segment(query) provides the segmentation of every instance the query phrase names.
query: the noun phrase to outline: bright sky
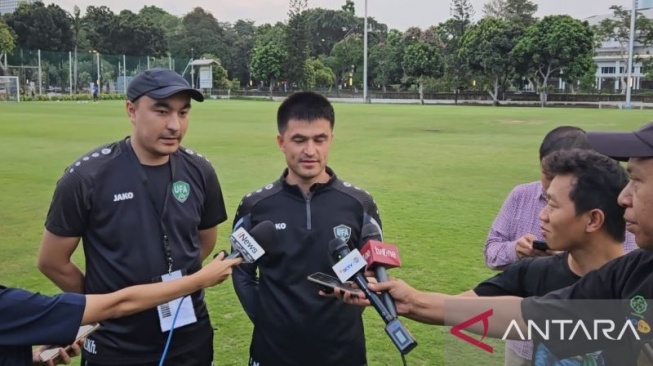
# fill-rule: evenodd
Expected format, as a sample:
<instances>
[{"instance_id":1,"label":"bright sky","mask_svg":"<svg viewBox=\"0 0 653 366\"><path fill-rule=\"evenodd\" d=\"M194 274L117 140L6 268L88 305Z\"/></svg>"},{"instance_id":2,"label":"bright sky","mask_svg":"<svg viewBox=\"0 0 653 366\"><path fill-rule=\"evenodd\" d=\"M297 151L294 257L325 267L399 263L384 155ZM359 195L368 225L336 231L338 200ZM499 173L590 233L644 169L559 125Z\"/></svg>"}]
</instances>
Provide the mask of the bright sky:
<instances>
[{"instance_id":1,"label":"bright sky","mask_svg":"<svg viewBox=\"0 0 653 366\"><path fill-rule=\"evenodd\" d=\"M247 19L254 20L257 25L286 20L289 0L192 0L188 1L170 0L112 0L110 8L116 12L126 8L136 12L145 5L154 5L164 9L176 15L182 15L199 6L210 12L220 21L234 22L239 19ZM450 18L449 6L450 0L368 0L368 15L374 17L379 21L386 24L391 28L396 28L402 31L411 26L426 28ZM608 14L610 5L621 5L628 8L632 2L628 0L534 0L539 6L538 16L554 14L568 14L574 17L582 19L599 14ZM105 0L53 0L64 9L71 11L74 5L78 5L83 11L89 5L101 6L109 3ZM309 7L317 7L337 9L344 5L345 0L308 0ZM482 17L482 8L486 0L472 0L478 18ZM363 17L365 0L355 0L357 14ZM46 5L52 1L45 0Z\"/></svg>"}]
</instances>

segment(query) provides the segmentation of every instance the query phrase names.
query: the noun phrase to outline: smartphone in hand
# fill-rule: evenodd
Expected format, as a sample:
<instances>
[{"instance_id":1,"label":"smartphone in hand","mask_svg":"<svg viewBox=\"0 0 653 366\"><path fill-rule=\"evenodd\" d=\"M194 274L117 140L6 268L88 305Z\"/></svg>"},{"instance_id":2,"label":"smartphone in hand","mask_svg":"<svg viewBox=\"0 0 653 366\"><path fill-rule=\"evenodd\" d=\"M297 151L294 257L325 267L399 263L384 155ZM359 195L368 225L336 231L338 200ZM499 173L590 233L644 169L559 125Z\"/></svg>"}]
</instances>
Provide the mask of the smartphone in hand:
<instances>
[{"instance_id":1,"label":"smartphone in hand","mask_svg":"<svg viewBox=\"0 0 653 366\"><path fill-rule=\"evenodd\" d=\"M336 288L350 293L354 295L358 295L362 294L362 291L354 287L353 287L351 283L342 283L336 278L332 276L325 274L321 272L316 272L307 277L308 280L317 284L318 284L321 290L328 294L333 292L333 289Z\"/></svg>"},{"instance_id":2,"label":"smartphone in hand","mask_svg":"<svg viewBox=\"0 0 653 366\"><path fill-rule=\"evenodd\" d=\"M81 339L86 337L91 334L99 328L100 324L97 323L92 325L84 325L79 328L75 341L72 343L77 343ZM54 347L47 349L40 353L39 357L43 363L47 362L54 359L59 356L59 346L54 346ZM69 345L63 348L66 352L70 352L72 350L71 345Z\"/></svg>"},{"instance_id":3,"label":"smartphone in hand","mask_svg":"<svg viewBox=\"0 0 653 366\"><path fill-rule=\"evenodd\" d=\"M547 244L546 241L540 240L534 240L532 245L534 249L545 251L550 249Z\"/></svg>"}]
</instances>

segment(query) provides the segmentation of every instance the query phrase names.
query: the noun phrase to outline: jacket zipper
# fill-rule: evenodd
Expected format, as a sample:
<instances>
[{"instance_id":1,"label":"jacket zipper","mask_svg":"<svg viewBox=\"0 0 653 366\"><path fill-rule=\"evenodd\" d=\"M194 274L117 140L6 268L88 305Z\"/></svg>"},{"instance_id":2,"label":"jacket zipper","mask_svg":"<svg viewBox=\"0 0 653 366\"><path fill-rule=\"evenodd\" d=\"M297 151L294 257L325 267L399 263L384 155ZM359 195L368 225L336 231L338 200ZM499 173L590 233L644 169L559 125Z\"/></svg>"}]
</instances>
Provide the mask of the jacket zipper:
<instances>
[{"instance_id":1,"label":"jacket zipper","mask_svg":"<svg viewBox=\"0 0 653 366\"><path fill-rule=\"evenodd\" d=\"M310 194L305 195L306 208L307 220L307 230L311 230L312 229L311 220L311 208L310 204L312 195L312 193L308 193Z\"/></svg>"}]
</instances>

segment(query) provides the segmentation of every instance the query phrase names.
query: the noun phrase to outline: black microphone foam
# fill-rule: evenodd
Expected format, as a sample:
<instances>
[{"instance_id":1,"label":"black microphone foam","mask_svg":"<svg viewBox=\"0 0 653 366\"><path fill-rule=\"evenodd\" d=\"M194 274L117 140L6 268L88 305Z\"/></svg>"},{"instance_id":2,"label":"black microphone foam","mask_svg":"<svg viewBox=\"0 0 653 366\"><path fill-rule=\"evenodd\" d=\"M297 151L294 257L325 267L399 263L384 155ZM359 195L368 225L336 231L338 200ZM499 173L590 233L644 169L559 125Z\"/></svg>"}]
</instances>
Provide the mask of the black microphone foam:
<instances>
[{"instance_id":1,"label":"black microphone foam","mask_svg":"<svg viewBox=\"0 0 653 366\"><path fill-rule=\"evenodd\" d=\"M379 226L371 223L368 223L363 226L361 230L361 243L365 243L370 240L374 240L383 241L382 236Z\"/></svg>"},{"instance_id":2,"label":"black microphone foam","mask_svg":"<svg viewBox=\"0 0 653 366\"><path fill-rule=\"evenodd\" d=\"M276 235L276 229L274 223L268 220L267 221L263 221L254 226L249 232L249 233L263 249L265 251L267 251L270 245L274 242Z\"/></svg>"}]
</instances>

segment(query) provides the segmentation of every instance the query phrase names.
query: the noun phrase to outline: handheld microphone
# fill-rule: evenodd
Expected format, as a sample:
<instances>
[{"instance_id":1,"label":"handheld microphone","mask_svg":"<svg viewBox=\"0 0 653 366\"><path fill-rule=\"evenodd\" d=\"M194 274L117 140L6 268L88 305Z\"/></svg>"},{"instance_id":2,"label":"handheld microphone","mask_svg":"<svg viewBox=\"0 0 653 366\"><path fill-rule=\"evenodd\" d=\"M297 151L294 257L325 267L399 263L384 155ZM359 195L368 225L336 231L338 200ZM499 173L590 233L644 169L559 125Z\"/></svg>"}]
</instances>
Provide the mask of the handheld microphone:
<instances>
[{"instance_id":1,"label":"handheld microphone","mask_svg":"<svg viewBox=\"0 0 653 366\"><path fill-rule=\"evenodd\" d=\"M249 233L244 228L240 227L233 232L229 238L233 249L232 253L225 257L223 260L233 259L242 257L244 263L253 263L265 254L265 250L269 245L276 233L275 225L270 221L263 221L253 227Z\"/></svg>"},{"instance_id":2,"label":"handheld microphone","mask_svg":"<svg viewBox=\"0 0 653 366\"><path fill-rule=\"evenodd\" d=\"M376 293L372 292L367 285L367 281L364 276L360 271L366 266L365 260L356 248L352 252L342 238L335 238L329 242L328 246L330 255L337 263L333 266L333 270L343 283L353 277L354 281L363 292L372 305L382 318L386 324L385 331L402 354L406 354L416 347L417 344L413 337L399 320L391 315L383 302Z\"/></svg>"},{"instance_id":3,"label":"handheld microphone","mask_svg":"<svg viewBox=\"0 0 653 366\"><path fill-rule=\"evenodd\" d=\"M366 243L360 251L366 261L368 270L374 269L376 278L378 282L384 282L388 281L387 269L392 268L401 267L401 262L398 253L398 248L394 245L383 243L382 235L378 227L373 224L365 224L361 231L361 236ZM397 315L396 307L392 298L386 290L381 295L387 308L392 316L396 319Z\"/></svg>"}]
</instances>

